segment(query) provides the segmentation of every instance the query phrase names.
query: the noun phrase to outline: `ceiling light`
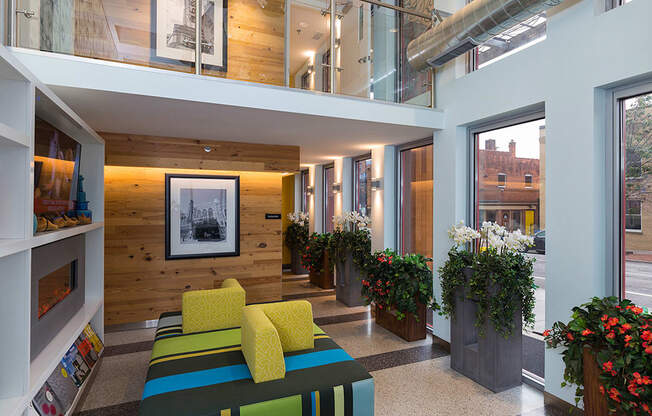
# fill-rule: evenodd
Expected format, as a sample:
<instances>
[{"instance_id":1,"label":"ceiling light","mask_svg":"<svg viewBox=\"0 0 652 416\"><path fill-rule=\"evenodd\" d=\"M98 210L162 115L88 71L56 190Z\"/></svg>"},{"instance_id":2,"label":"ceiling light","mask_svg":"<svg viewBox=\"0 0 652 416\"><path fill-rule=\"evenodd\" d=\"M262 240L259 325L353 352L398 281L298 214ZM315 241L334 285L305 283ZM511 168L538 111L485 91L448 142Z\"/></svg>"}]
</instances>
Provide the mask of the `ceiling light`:
<instances>
[{"instance_id":1,"label":"ceiling light","mask_svg":"<svg viewBox=\"0 0 652 416\"><path fill-rule=\"evenodd\" d=\"M212 149L210 148L212 147L206 146L204 147L204 151L208 153L211 152Z\"/></svg>"}]
</instances>

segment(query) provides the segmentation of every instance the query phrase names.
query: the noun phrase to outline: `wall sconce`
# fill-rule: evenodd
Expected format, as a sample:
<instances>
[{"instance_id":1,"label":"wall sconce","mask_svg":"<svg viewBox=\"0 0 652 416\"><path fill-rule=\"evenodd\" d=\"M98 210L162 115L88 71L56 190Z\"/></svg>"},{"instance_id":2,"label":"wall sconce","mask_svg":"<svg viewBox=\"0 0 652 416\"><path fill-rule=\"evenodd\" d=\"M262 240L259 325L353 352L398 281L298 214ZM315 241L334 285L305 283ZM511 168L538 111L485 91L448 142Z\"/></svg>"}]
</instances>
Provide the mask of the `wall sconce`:
<instances>
[{"instance_id":1,"label":"wall sconce","mask_svg":"<svg viewBox=\"0 0 652 416\"><path fill-rule=\"evenodd\" d=\"M333 183L332 188L333 193L340 193L341 191L341 183L337 182L339 183Z\"/></svg>"},{"instance_id":2,"label":"wall sconce","mask_svg":"<svg viewBox=\"0 0 652 416\"><path fill-rule=\"evenodd\" d=\"M314 187L312 186L307 186L306 189L306 193L309 195L313 195L314 191Z\"/></svg>"},{"instance_id":3,"label":"wall sconce","mask_svg":"<svg viewBox=\"0 0 652 416\"><path fill-rule=\"evenodd\" d=\"M308 65L307 72L308 74L312 74L314 71L314 65L310 64L312 65Z\"/></svg>"},{"instance_id":4,"label":"wall sconce","mask_svg":"<svg viewBox=\"0 0 652 416\"><path fill-rule=\"evenodd\" d=\"M382 188L382 178L372 178L371 181L371 190L374 191L381 190Z\"/></svg>"}]
</instances>

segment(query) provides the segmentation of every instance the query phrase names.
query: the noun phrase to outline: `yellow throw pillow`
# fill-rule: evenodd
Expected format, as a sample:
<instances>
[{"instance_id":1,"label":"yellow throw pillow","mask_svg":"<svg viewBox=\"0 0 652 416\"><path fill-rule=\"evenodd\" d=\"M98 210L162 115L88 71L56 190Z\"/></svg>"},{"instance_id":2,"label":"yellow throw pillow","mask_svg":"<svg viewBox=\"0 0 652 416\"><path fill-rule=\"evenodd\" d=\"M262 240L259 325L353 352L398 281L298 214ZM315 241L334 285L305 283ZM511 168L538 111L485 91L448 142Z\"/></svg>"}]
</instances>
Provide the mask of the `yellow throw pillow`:
<instances>
[{"instance_id":1,"label":"yellow throw pillow","mask_svg":"<svg viewBox=\"0 0 652 416\"><path fill-rule=\"evenodd\" d=\"M182 299L183 333L189 333L223 329L237 327L241 327L242 317L242 309L245 305L246 292L235 279L226 279L220 289L188 291L184 293Z\"/></svg>"},{"instance_id":2,"label":"yellow throw pillow","mask_svg":"<svg viewBox=\"0 0 652 416\"><path fill-rule=\"evenodd\" d=\"M241 335L242 352L244 356L253 379L255 383L283 379L285 375L285 367L283 351L277 330L261 308L254 305L245 307L243 311Z\"/></svg>"}]
</instances>

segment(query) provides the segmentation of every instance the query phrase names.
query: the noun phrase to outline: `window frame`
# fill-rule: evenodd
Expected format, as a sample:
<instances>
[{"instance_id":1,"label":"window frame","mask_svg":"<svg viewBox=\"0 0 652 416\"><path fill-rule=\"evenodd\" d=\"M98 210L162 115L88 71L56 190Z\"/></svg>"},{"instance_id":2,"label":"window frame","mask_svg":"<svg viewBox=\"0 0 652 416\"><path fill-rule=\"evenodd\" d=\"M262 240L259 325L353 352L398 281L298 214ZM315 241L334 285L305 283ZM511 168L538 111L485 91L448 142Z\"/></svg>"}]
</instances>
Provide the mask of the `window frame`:
<instances>
[{"instance_id":1,"label":"window frame","mask_svg":"<svg viewBox=\"0 0 652 416\"><path fill-rule=\"evenodd\" d=\"M372 153L367 153L365 154L359 155L352 158L353 167L352 184L352 192L353 210L357 212L356 208L358 204L358 183L357 179L358 175L358 171L357 162L368 160L372 160ZM369 216L368 212L366 215ZM368 194L368 199L370 196Z\"/></svg>"},{"instance_id":2,"label":"window frame","mask_svg":"<svg viewBox=\"0 0 652 416\"><path fill-rule=\"evenodd\" d=\"M625 178L625 163L626 151L623 134L624 130L624 114L623 107L625 99L652 93L652 80L649 79L611 90L607 100L606 117L607 146L606 151L606 185L607 190L606 213L606 269L608 274L606 280L606 295L616 296L620 299L625 298L626 280L626 271L625 240L627 232L625 225L625 216L626 202L623 190Z\"/></svg>"},{"instance_id":3,"label":"window frame","mask_svg":"<svg viewBox=\"0 0 652 416\"><path fill-rule=\"evenodd\" d=\"M396 230L396 250L398 253L402 253L402 212L401 208L403 205L402 178L401 173L402 172L401 157L402 152L417 148L433 145L434 141L432 137L428 137L421 139L396 146L395 162L396 168L395 175L396 181L395 180L396 203ZM434 180L434 165L433 167L433 182Z\"/></svg>"},{"instance_id":4,"label":"window frame","mask_svg":"<svg viewBox=\"0 0 652 416\"><path fill-rule=\"evenodd\" d=\"M300 179L301 195L300 208L301 212L307 213L309 208L306 203L308 199L307 188L309 185L309 169L304 169L300 171Z\"/></svg>"},{"instance_id":5,"label":"window frame","mask_svg":"<svg viewBox=\"0 0 652 416\"><path fill-rule=\"evenodd\" d=\"M526 123L546 118L544 104L539 104L530 109L526 109L518 115L500 117L488 122L480 123L470 126L467 130L468 150L469 156L468 163L469 167L468 176L468 192L467 223L475 229L479 229L479 221L480 217L479 212L479 165L478 161L479 151L479 143L477 139L479 134L490 131Z\"/></svg>"},{"instance_id":6,"label":"window frame","mask_svg":"<svg viewBox=\"0 0 652 416\"><path fill-rule=\"evenodd\" d=\"M328 164L322 165L322 233L327 233L327 216L328 200L329 192L327 184L327 170L333 169L333 176L334 174L334 163L330 163ZM330 220L332 223L332 218Z\"/></svg>"}]
</instances>

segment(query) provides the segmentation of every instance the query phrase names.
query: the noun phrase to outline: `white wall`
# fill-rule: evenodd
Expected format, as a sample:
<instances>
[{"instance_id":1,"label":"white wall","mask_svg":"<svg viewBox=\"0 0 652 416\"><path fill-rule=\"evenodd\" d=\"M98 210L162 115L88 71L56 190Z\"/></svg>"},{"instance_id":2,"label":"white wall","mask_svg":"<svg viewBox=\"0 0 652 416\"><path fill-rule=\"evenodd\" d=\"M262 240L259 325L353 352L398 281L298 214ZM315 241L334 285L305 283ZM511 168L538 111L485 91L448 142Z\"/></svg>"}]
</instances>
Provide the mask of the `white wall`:
<instances>
[{"instance_id":1,"label":"white wall","mask_svg":"<svg viewBox=\"0 0 652 416\"><path fill-rule=\"evenodd\" d=\"M439 70L436 83L437 105L446 112L446 128L434 134L434 246L435 269L444 263L450 244L445 230L467 215L468 193L467 176L468 170L467 127L507 115L518 114L532 108L546 106L546 222L547 234L546 327L558 320L568 320L571 308L595 296L604 296L610 276L605 267L606 245L605 145L607 89L643 77L652 77L652 56L650 52L652 0L637 0L608 12L600 10L604 0L567 0L563 5L549 12L547 40L468 75L463 74L463 56ZM546 390L572 403L574 393L571 388L561 389L563 365L558 351L546 350ZM449 341L449 325L437 316L434 333ZM435 292L440 292L436 277Z\"/></svg>"},{"instance_id":2,"label":"white wall","mask_svg":"<svg viewBox=\"0 0 652 416\"><path fill-rule=\"evenodd\" d=\"M379 146L372 149L371 153L372 161L372 178L380 178L382 184L381 188L372 192L372 223L371 227L372 231L372 252L389 248L396 249L396 174L396 146Z\"/></svg>"}]
</instances>

